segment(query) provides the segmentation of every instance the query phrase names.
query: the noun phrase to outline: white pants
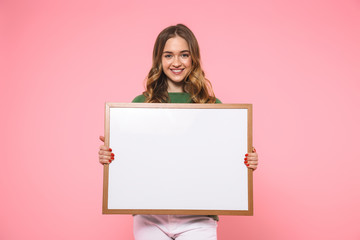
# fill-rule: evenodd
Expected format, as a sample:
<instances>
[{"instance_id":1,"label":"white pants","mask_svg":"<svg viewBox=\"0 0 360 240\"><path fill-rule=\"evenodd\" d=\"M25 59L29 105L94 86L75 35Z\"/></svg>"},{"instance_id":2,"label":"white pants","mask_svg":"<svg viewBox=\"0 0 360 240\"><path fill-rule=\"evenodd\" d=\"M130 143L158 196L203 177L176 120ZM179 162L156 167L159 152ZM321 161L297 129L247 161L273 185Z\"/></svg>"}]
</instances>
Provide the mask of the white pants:
<instances>
[{"instance_id":1,"label":"white pants","mask_svg":"<svg viewBox=\"0 0 360 240\"><path fill-rule=\"evenodd\" d=\"M212 218L207 216L194 215L134 215L134 234L135 240L174 240L172 239L181 240L217 240L217 221Z\"/></svg>"}]
</instances>

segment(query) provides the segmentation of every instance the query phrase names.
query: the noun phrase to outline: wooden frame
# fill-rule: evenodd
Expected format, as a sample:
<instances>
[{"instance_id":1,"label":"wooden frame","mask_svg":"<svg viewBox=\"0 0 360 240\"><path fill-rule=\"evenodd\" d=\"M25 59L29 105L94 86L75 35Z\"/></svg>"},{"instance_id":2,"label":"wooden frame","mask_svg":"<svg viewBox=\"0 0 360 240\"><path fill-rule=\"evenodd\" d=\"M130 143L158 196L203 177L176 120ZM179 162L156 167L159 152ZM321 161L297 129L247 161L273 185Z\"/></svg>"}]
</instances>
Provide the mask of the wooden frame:
<instances>
[{"instance_id":1,"label":"wooden frame","mask_svg":"<svg viewBox=\"0 0 360 240\"><path fill-rule=\"evenodd\" d=\"M103 195L103 214L173 214L196 215L253 215L253 179L252 170L247 168L243 163L244 153L252 151L252 104L185 104L151 103L106 103L105 110L105 146L111 146L116 159L110 164L104 164Z\"/></svg>"}]
</instances>

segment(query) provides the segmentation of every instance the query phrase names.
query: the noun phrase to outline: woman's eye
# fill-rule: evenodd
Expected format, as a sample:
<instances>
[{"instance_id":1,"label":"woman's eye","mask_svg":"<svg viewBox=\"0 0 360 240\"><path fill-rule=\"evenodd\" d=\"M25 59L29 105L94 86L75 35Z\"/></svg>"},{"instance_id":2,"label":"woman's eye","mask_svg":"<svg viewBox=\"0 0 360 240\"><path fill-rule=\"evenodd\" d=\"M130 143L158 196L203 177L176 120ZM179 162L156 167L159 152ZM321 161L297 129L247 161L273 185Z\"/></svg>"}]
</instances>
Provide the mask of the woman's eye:
<instances>
[{"instance_id":1,"label":"woman's eye","mask_svg":"<svg viewBox=\"0 0 360 240\"><path fill-rule=\"evenodd\" d=\"M166 58L171 58L173 56L168 54L163 56Z\"/></svg>"},{"instance_id":2,"label":"woman's eye","mask_svg":"<svg viewBox=\"0 0 360 240\"><path fill-rule=\"evenodd\" d=\"M189 56L189 54L182 54L182 56L181 54L182 58L188 58Z\"/></svg>"}]
</instances>

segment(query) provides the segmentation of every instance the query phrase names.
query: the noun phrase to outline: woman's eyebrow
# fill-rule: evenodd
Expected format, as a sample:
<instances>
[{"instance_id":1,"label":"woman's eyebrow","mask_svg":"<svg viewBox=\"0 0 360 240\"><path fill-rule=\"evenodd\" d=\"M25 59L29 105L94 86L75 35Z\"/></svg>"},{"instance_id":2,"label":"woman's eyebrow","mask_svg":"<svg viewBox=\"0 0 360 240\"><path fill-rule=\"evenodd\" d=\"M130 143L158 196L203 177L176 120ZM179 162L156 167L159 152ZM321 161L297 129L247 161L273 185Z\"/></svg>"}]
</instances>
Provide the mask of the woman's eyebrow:
<instances>
[{"instance_id":1,"label":"woman's eyebrow","mask_svg":"<svg viewBox=\"0 0 360 240\"><path fill-rule=\"evenodd\" d=\"M188 50L184 50L180 51L180 53L189 52L191 51ZM165 51L162 53L174 53L170 51L169 51Z\"/></svg>"}]
</instances>

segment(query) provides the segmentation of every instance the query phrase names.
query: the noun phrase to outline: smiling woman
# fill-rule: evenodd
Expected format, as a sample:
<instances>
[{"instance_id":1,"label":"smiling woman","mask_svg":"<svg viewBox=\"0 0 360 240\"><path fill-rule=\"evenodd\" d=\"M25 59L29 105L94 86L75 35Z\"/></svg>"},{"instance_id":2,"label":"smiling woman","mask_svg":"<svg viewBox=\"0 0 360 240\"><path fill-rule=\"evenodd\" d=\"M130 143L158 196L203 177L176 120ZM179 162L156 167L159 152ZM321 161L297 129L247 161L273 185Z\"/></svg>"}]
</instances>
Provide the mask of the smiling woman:
<instances>
[{"instance_id":1,"label":"smiling woman","mask_svg":"<svg viewBox=\"0 0 360 240\"><path fill-rule=\"evenodd\" d=\"M202 70L198 43L192 31L184 25L180 24L164 29L158 36L155 43L153 53L153 63L147 77L146 88L142 95L136 97L132 102L161 103L221 103L214 95L210 82L205 77L204 71ZM174 239L183 240L217 240L217 216L197 215L136 215L134 218L134 235L136 240L145 240L149 239L164 240L170 240ZM111 164L115 157L110 148L102 145L99 152L99 161L103 164ZM244 163L247 167L256 170L258 162L258 156L255 151L245 155ZM161 148L158 153L161 154ZM171 191L170 188L165 191ZM103 137L99 138L104 141Z\"/></svg>"}]
</instances>

